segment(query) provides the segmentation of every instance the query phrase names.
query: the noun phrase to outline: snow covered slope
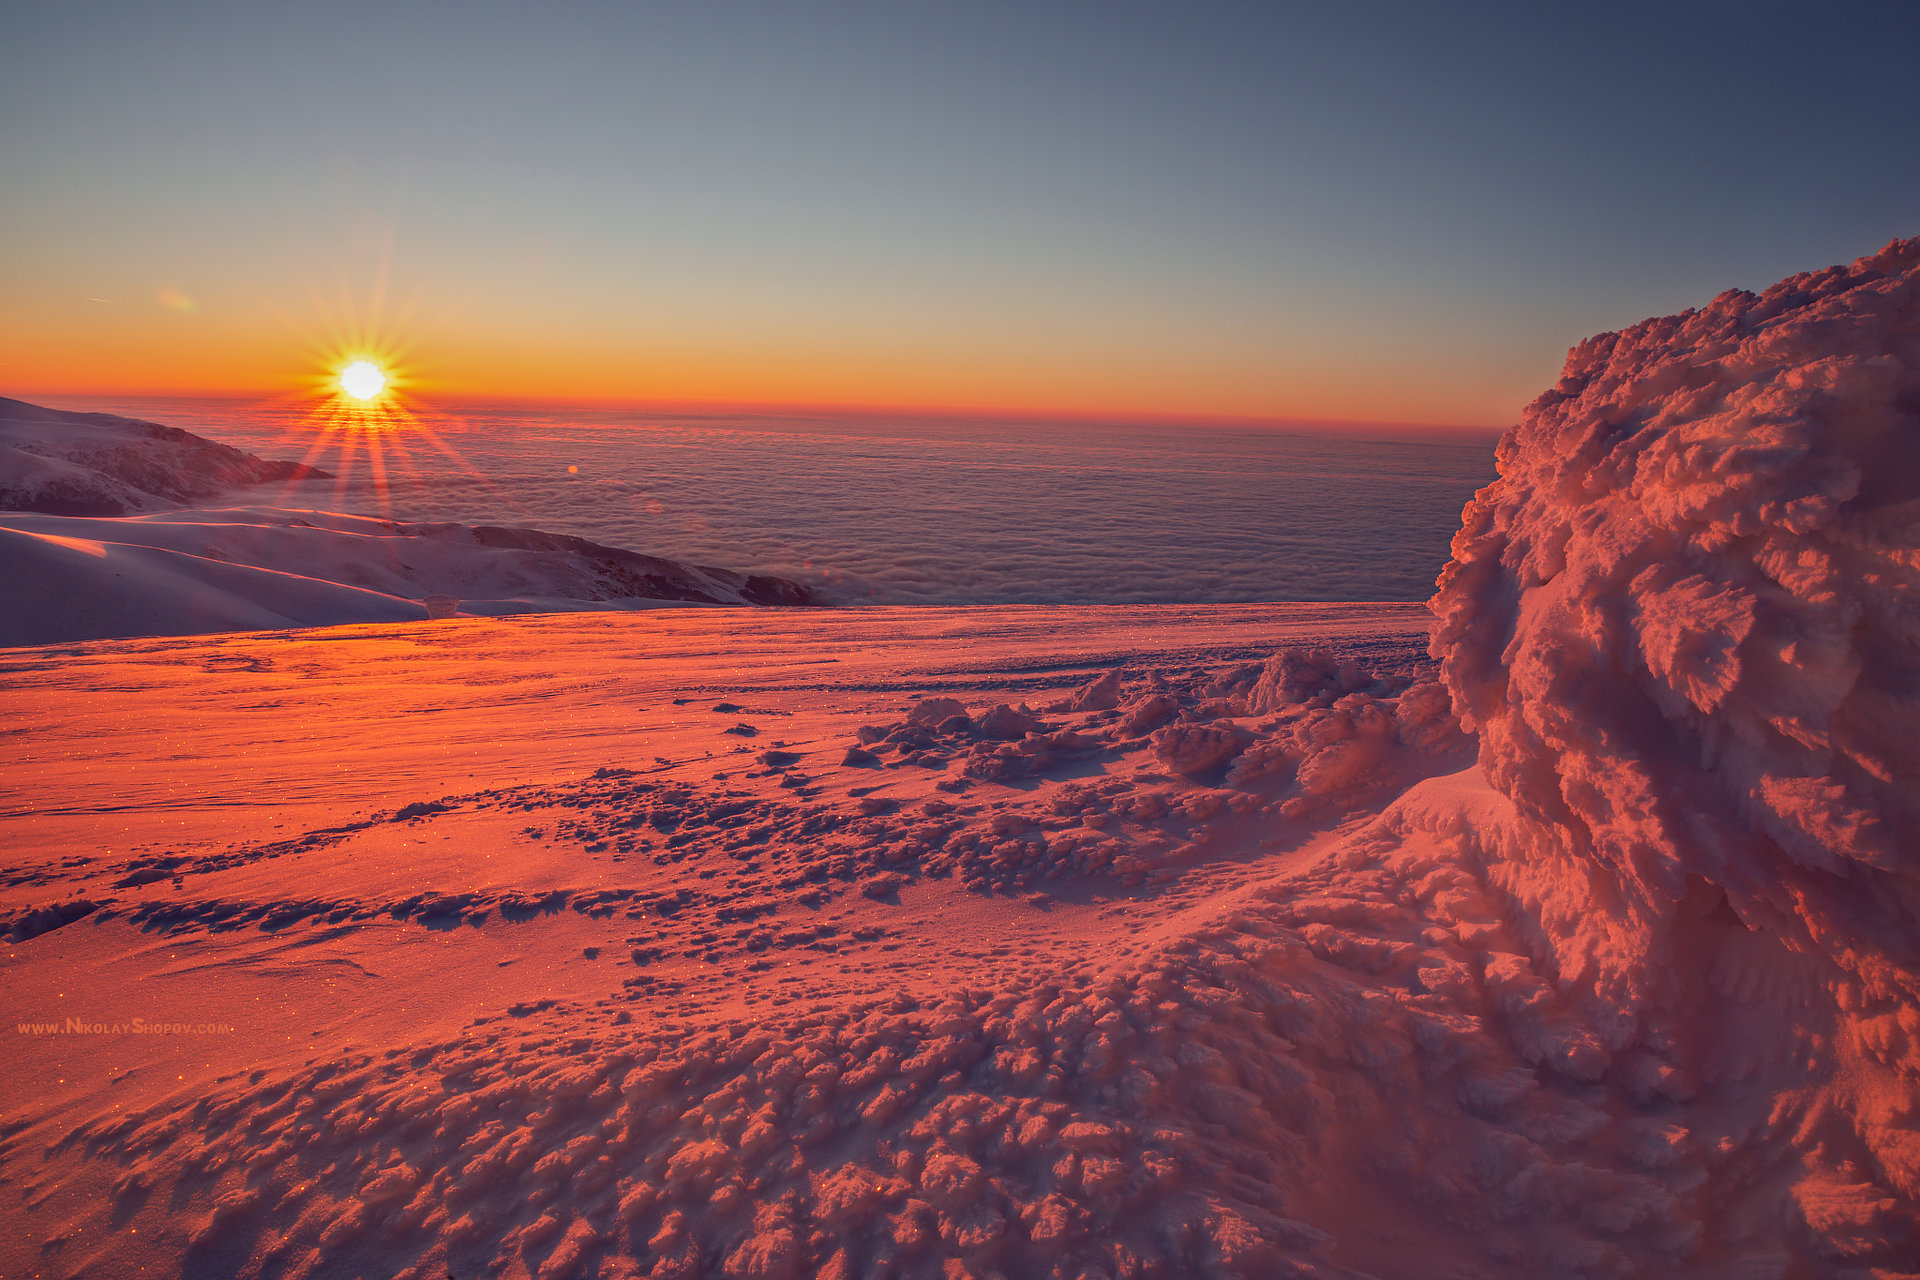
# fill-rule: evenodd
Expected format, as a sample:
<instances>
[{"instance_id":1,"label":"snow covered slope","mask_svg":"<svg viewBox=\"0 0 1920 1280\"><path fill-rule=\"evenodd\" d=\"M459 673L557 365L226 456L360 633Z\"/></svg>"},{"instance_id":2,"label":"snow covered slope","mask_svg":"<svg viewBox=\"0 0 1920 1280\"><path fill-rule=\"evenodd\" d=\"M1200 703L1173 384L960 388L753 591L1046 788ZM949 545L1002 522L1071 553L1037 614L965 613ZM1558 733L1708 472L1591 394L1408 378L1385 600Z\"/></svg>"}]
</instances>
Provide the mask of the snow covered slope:
<instances>
[{"instance_id":1,"label":"snow covered slope","mask_svg":"<svg viewBox=\"0 0 1920 1280\"><path fill-rule=\"evenodd\" d=\"M1501 447L1502 476L1470 505L1427 630L1419 610L1393 606L819 611L718 610L457 620L286 634L95 643L0 654L0 714L8 728L5 1018L15 1026L0 1093L0 1271L41 1274L1087 1277L1909 1277L1920 1273L1920 895L1914 886L1916 619L1920 241L1586 344Z\"/></svg>"},{"instance_id":2,"label":"snow covered slope","mask_svg":"<svg viewBox=\"0 0 1920 1280\"><path fill-rule=\"evenodd\" d=\"M1272 1119L1232 1081L1247 1068L1278 1085L1295 1078L1243 1057L1225 989L1188 973L1190 941L1253 909L1276 868L1308 869L1346 822L1414 777L1467 762L1423 655L1425 612L1402 605L573 614L22 650L0 657L0 704L18 760L0 836L15 853L0 912L11 932L2 1196L17 1225L0 1243L0 1270L433 1275L512 1274L835 1274L892 1256L909 1272L940 1274L945 1257L993 1258L1006 1274L1040 1274L1104 1248L1253 1265L1315 1251L1319 1231L1275 1215L1294 1200L1281 1184L1250 1194L1238 1169L1299 1160L1305 1097ZM1274 646L1311 639L1337 652L1267 660ZM17 1031L72 1015L95 1031Z\"/></svg>"},{"instance_id":3,"label":"snow covered slope","mask_svg":"<svg viewBox=\"0 0 1920 1280\"><path fill-rule=\"evenodd\" d=\"M0 621L0 645L34 645L71 640L423 619L431 596L472 615L605 608L633 609L683 603L797 605L812 603L809 589L781 578L691 566L536 530L444 524L411 524L333 513L250 507L175 511L145 517L92 519L26 514L0 515L0 589L15 605Z\"/></svg>"},{"instance_id":4,"label":"snow covered slope","mask_svg":"<svg viewBox=\"0 0 1920 1280\"><path fill-rule=\"evenodd\" d=\"M799 605L814 603L810 589L784 579L685 564L531 529L434 523L412 524L355 516L257 506L176 510L251 484L326 474L292 462L268 462L176 428L103 414L69 413L0 398L0 593L10 605L0 617L0 647L89 639L423 619L430 608L485 614L603 608L650 608L672 603Z\"/></svg>"},{"instance_id":5,"label":"snow covered slope","mask_svg":"<svg viewBox=\"0 0 1920 1280\"><path fill-rule=\"evenodd\" d=\"M59 411L0 397L0 511L33 511L56 515L114 516L157 510L204 500L238 486L288 479L325 478L327 473L290 461L268 461L173 427L106 414Z\"/></svg>"}]
</instances>

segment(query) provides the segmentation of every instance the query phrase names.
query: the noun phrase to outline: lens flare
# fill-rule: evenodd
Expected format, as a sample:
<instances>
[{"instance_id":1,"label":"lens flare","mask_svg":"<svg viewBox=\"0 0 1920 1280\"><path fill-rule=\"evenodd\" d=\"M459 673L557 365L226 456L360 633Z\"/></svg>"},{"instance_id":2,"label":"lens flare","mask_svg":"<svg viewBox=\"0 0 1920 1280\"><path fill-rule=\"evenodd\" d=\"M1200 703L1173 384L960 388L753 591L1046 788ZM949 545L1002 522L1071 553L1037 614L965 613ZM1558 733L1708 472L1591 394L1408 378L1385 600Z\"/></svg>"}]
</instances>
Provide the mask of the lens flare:
<instances>
[{"instance_id":1,"label":"lens flare","mask_svg":"<svg viewBox=\"0 0 1920 1280\"><path fill-rule=\"evenodd\" d=\"M339 376L339 384L342 391L358 400L367 401L379 395L385 388L387 381L386 375L369 360L356 360L346 366Z\"/></svg>"},{"instance_id":2,"label":"lens flare","mask_svg":"<svg viewBox=\"0 0 1920 1280\"><path fill-rule=\"evenodd\" d=\"M320 293L312 300L319 319L300 364L308 371L299 377L299 387L278 400L304 448L303 462L321 475L287 481L278 505L395 516L395 492L417 493L423 479L415 451L434 451L447 458L500 509L524 515L514 496L499 490L457 451L442 429L460 427L461 419L419 398L425 383L416 357L422 327L410 319L410 308L389 317L383 262L370 298L358 303L343 287L336 303Z\"/></svg>"}]
</instances>

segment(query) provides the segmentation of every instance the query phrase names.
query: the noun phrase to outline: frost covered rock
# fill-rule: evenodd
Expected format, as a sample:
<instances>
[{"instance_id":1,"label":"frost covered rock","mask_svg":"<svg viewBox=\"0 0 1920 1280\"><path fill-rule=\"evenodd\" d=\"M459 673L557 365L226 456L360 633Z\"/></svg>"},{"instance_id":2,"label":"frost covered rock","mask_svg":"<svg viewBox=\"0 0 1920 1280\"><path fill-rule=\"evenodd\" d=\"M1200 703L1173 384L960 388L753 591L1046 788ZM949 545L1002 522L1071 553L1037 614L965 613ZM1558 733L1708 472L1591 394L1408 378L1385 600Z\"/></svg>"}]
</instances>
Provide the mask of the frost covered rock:
<instances>
[{"instance_id":1,"label":"frost covered rock","mask_svg":"<svg viewBox=\"0 0 1920 1280\"><path fill-rule=\"evenodd\" d=\"M1180 707L1178 700L1163 691L1147 694L1130 706L1117 728L1118 736L1125 738L1137 737L1145 734L1177 713Z\"/></svg>"},{"instance_id":2,"label":"frost covered rock","mask_svg":"<svg viewBox=\"0 0 1920 1280\"><path fill-rule=\"evenodd\" d=\"M1563 375L1499 445L1500 477L1468 504L1436 597L1432 647L1462 720L1479 732L1481 769L1514 806L1516 822L1479 840L1492 874L1533 922L1534 940L1567 987L1591 993L1590 1013L1614 1051L1637 1042L1685 1043L1679 1028L1712 969L1734 976L1764 964L1824 993L1843 1032L1819 1074L1861 1073L1828 1100L1850 1118L1845 1139L1822 1138L1819 1180L1801 1197L1807 1222L1841 1220L1833 1186L1854 1184L1868 1168L1907 1200L1920 1195L1920 1145L1898 1131L1920 1100L1920 734L1920 240L1905 240L1850 265L1791 277L1760 294L1725 292L1707 307L1593 338L1571 352Z\"/></svg>"},{"instance_id":3,"label":"frost covered rock","mask_svg":"<svg viewBox=\"0 0 1920 1280\"><path fill-rule=\"evenodd\" d=\"M1439 619L1432 644L1463 717L1482 734L1481 764L1528 818L1564 833L1563 859L1604 870L1608 891L1597 905L1618 932L1604 943L1579 923L1587 903L1552 912L1574 967L1621 973L1643 959L1696 875L1724 889L1744 921L1827 951L1881 989L1906 991L1920 953L1920 917L1910 905L1920 867L1920 741L1915 591L1920 576L1920 241L1903 241L1849 267L1795 276L1758 295L1731 291L1701 310L1593 338L1573 351L1559 385L1539 399L1500 445L1501 477L1471 501L1433 606Z\"/></svg>"},{"instance_id":4,"label":"frost covered rock","mask_svg":"<svg viewBox=\"0 0 1920 1280\"><path fill-rule=\"evenodd\" d=\"M1151 738L1154 754L1170 769L1179 774L1200 774L1223 764L1246 745L1246 739L1230 726L1211 723L1175 723L1155 731Z\"/></svg>"},{"instance_id":5,"label":"frost covered rock","mask_svg":"<svg viewBox=\"0 0 1920 1280\"><path fill-rule=\"evenodd\" d=\"M907 715L906 724L923 726L936 726L954 717L967 718L968 712L964 704L953 698L937 697L923 700Z\"/></svg>"},{"instance_id":6,"label":"frost covered rock","mask_svg":"<svg viewBox=\"0 0 1920 1280\"><path fill-rule=\"evenodd\" d=\"M1076 711L1093 711L1110 710L1117 707L1122 686L1122 671L1115 669L1081 687L1075 693L1069 704L1069 709Z\"/></svg>"},{"instance_id":7,"label":"frost covered rock","mask_svg":"<svg viewBox=\"0 0 1920 1280\"><path fill-rule=\"evenodd\" d=\"M1250 688L1233 690L1239 694L1248 714L1263 714L1295 704L1325 705L1341 697L1376 685L1376 677L1362 669L1351 659L1318 650L1309 650L1295 647L1283 650L1269 658L1258 671Z\"/></svg>"},{"instance_id":8,"label":"frost covered rock","mask_svg":"<svg viewBox=\"0 0 1920 1280\"><path fill-rule=\"evenodd\" d=\"M1003 740L1016 741L1031 733L1042 732L1047 727L1039 719L1028 712L1024 707L1017 709L1005 704L998 704L981 716L978 723L981 732L988 737Z\"/></svg>"}]
</instances>

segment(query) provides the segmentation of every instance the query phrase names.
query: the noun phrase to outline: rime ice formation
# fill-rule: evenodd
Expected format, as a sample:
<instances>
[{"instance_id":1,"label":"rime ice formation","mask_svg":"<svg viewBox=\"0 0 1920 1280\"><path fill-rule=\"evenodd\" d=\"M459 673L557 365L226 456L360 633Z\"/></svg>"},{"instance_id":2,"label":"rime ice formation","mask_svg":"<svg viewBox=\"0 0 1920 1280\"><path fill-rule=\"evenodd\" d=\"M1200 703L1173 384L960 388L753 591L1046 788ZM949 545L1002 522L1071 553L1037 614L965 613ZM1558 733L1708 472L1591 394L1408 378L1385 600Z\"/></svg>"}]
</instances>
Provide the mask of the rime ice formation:
<instances>
[{"instance_id":1,"label":"rime ice formation","mask_svg":"<svg viewBox=\"0 0 1920 1280\"><path fill-rule=\"evenodd\" d=\"M1800 1201L1811 1217L1835 1217L1833 1185L1851 1186L1855 1208L1890 1197L1905 1215L1920 1189L1920 651L1920 240L1906 240L1848 266L1794 276L1759 294L1726 292L1707 307L1593 338L1572 351L1562 377L1500 444L1500 478L1470 503L1436 596L1433 647L1465 722L1480 733L1482 772L1513 804L1515 822L1483 839L1489 877L1514 897L1561 986L1590 994L1590 1020L1610 1050L1640 1046L1673 1078L1698 1074L1685 1026L1699 1017L1713 966L1763 966L1821 1012L1803 1027L1822 1085L1778 1104L1805 1126L1794 1143L1809 1166Z\"/></svg>"},{"instance_id":2,"label":"rime ice formation","mask_svg":"<svg viewBox=\"0 0 1920 1280\"><path fill-rule=\"evenodd\" d=\"M27 848L0 893L21 1011L85 990L95 1018L130 1016L129 957L146 958L145 988L251 1032L223 1053L80 1054L21 1033L0 1140L3 1268L280 1276L741 1277L1382 1277L1909 1278L1920 1274L1920 903L1913 886L1916 502L1920 494L1920 241L1586 343L1500 447L1501 477L1472 501L1435 599L1428 667L1410 622L1328 612L1312 645L1284 606L1229 645L1206 610L712 612L389 627L371 636L241 637L0 656L19 795L0 831ZM90 759L117 764L163 737L171 775L99 798ZM67 713L111 690L114 721L89 721L86 758L59 755ZM286 830L235 817L264 792L299 801ZM104 834L82 854L33 828Z\"/></svg>"},{"instance_id":3,"label":"rime ice formation","mask_svg":"<svg viewBox=\"0 0 1920 1280\"><path fill-rule=\"evenodd\" d=\"M1541 903L1570 977L1590 974L1630 1003L1644 994L1657 943L1696 876L1725 891L1742 920L1851 969L1876 995L1909 998L1920 948L1913 898L1920 857L1915 643L1920 634L1920 241L1907 241L1848 267L1793 277L1758 295L1730 291L1706 308L1589 340L1572 353L1563 377L1500 446L1502 477L1471 503L1433 605L1441 620L1433 643L1461 709L1483 737L1482 766L1527 819L1554 833L1568 863L1595 869L1597 899Z\"/></svg>"}]
</instances>

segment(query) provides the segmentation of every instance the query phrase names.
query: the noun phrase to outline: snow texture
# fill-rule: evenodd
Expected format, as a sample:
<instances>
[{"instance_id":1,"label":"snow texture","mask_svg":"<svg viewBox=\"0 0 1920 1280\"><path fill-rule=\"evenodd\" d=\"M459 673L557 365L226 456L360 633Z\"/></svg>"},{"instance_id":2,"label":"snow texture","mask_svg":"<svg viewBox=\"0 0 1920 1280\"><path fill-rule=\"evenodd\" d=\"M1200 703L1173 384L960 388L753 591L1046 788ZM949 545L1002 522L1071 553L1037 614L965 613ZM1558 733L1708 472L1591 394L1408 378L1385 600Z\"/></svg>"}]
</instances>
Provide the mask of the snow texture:
<instances>
[{"instance_id":1,"label":"snow texture","mask_svg":"<svg viewBox=\"0 0 1920 1280\"><path fill-rule=\"evenodd\" d=\"M1766 963L1797 972L1824 995L1807 1066L1832 1075L1829 1086L1781 1100L1774 1127L1802 1126L1793 1144L1806 1169L1798 1194L1811 1229L1839 1253L1870 1252L1841 1200L1905 1220L1920 1192L1920 1142L1912 1133L1920 1055L1920 671L1915 655L1920 557L1920 241L1902 241L1851 265L1792 277L1759 294L1726 292L1707 307L1588 340L1500 446L1501 477L1469 503L1436 599L1433 647L1464 722L1480 734L1482 772L1512 804L1512 822L1473 839L1488 875L1513 901L1560 988L1580 994L1594 1035L1591 1073L1629 1060L1661 1089L1692 1090L1700 1071L1690 1034L1716 966Z\"/></svg>"},{"instance_id":2,"label":"snow texture","mask_svg":"<svg viewBox=\"0 0 1920 1280\"><path fill-rule=\"evenodd\" d=\"M178 511L143 517L95 518L0 514L0 588L22 607L0 620L0 645L28 645L120 636L196 633L422 619L429 616L490 615L600 608L633 609L675 604L811 605L810 589L781 579L688 565L535 530L441 524L413 524L320 512L253 507Z\"/></svg>"}]
</instances>

